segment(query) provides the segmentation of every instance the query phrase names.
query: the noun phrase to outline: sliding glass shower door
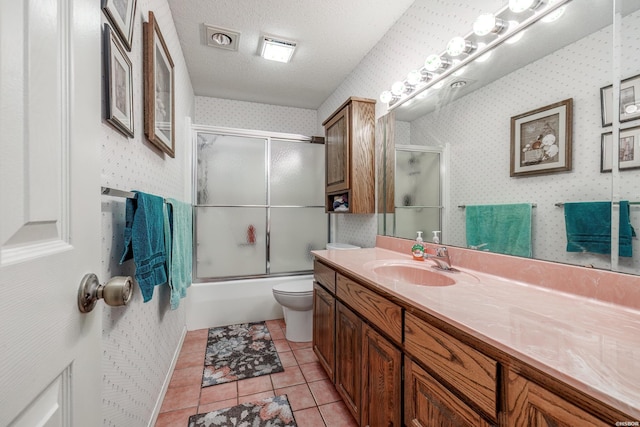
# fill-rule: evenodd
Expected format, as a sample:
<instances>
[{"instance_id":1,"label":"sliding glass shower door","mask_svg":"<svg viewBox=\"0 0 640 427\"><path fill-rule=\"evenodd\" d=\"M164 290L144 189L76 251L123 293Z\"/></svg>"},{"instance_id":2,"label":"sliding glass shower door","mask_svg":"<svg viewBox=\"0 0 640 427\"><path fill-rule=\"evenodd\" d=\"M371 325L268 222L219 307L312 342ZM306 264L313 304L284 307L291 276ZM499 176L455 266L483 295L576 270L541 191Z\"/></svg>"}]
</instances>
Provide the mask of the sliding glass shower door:
<instances>
[{"instance_id":1,"label":"sliding glass shower door","mask_svg":"<svg viewBox=\"0 0 640 427\"><path fill-rule=\"evenodd\" d=\"M324 146L303 140L267 135L267 136L219 133L201 130L196 132L197 190L195 252L195 277L200 280L238 277L246 277L305 272L312 270L311 250L324 248L327 240L327 216L324 210Z\"/></svg>"}]
</instances>

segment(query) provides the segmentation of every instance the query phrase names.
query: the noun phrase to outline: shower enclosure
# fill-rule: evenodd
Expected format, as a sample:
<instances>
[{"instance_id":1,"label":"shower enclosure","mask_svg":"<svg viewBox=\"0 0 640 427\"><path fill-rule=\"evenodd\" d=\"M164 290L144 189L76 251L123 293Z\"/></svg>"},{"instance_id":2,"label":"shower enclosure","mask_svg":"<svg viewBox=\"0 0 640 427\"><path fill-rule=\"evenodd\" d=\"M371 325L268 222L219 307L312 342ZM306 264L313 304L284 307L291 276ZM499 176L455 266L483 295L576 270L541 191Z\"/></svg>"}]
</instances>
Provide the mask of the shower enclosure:
<instances>
[{"instance_id":1,"label":"shower enclosure","mask_svg":"<svg viewBox=\"0 0 640 427\"><path fill-rule=\"evenodd\" d=\"M328 238L328 220L324 205L324 145L311 142L311 138L297 135L203 127L196 127L193 132L195 145L195 248L194 275L195 281L221 280L232 278L260 277L309 273L313 269L311 250L324 249Z\"/></svg>"},{"instance_id":2,"label":"shower enclosure","mask_svg":"<svg viewBox=\"0 0 640 427\"><path fill-rule=\"evenodd\" d=\"M395 156L395 176L394 207L395 213L392 224L394 236L412 239L416 237L416 231L423 231L423 237L425 241L431 241L433 230L443 231L443 201L444 171L443 148L437 147L410 145L396 145Z\"/></svg>"}]
</instances>

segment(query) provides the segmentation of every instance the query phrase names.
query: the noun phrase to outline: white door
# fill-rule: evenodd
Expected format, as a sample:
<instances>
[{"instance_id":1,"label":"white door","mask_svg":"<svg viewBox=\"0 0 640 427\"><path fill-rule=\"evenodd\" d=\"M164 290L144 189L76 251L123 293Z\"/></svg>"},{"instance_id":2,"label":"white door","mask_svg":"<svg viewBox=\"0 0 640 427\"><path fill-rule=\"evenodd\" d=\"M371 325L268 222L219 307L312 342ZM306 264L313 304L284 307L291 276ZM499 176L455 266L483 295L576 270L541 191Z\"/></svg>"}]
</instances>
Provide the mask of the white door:
<instances>
[{"instance_id":1,"label":"white door","mask_svg":"<svg viewBox=\"0 0 640 427\"><path fill-rule=\"evenodd\" d=\"M0 0L0 426L61 426L94 427L102 424L100 394L101 387L100 358L101 309L82 315L77 307L77 288L85 273L99 272L100 258L99 142L101 121L100 98L100 0Z\"/></svg>"}]
</instances>

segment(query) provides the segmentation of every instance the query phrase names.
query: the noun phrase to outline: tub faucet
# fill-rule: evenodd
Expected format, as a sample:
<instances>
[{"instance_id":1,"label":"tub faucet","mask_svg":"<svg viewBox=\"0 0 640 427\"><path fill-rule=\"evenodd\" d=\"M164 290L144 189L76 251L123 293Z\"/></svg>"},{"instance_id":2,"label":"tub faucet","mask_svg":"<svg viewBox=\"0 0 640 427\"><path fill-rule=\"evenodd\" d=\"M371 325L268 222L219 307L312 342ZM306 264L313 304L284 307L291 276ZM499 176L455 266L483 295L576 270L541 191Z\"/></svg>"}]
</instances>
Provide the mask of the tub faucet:
<instances>
[{"instance_id":1,"label":"tub faucet","mask_svg":"<svg viewBox=\"0 0 640 427\"><path fill-rule=\"evenodd\" d=\"M425 251L424 258L432 260L436 263L437 267L443 270L451 270L452 268L447 248L443 246L438 246L435 251L435 255L430 254Z\"/></svg>"}]
</instances>

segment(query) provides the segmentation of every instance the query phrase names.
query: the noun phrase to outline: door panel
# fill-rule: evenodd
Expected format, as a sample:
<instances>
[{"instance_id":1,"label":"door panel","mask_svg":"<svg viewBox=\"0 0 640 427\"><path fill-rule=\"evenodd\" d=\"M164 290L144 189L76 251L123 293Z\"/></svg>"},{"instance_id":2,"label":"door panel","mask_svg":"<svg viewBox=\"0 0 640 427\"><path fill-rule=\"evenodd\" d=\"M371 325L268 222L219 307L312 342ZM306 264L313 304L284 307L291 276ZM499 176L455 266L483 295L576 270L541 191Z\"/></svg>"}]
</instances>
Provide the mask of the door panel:
<instances>
[{"instance_id":1,"label":"door panel","mask_svg":"<svg viewBox=\"0 0 640 427\"><path fill-rule=\"evenodd\" d=\"M100 268L100 210L98 143L95 137L100 134L100 11L97 2L62 0L27 0L19 2L4 1L0 3L0 171L0 195L2 203L0 223L0 286L3 296L0 300L0 385L0 425L21 426L101 425L100 388L100 332L101 310L83 316L77 306L78 287L83 276Z\"/></svg>"}]
</instances>

